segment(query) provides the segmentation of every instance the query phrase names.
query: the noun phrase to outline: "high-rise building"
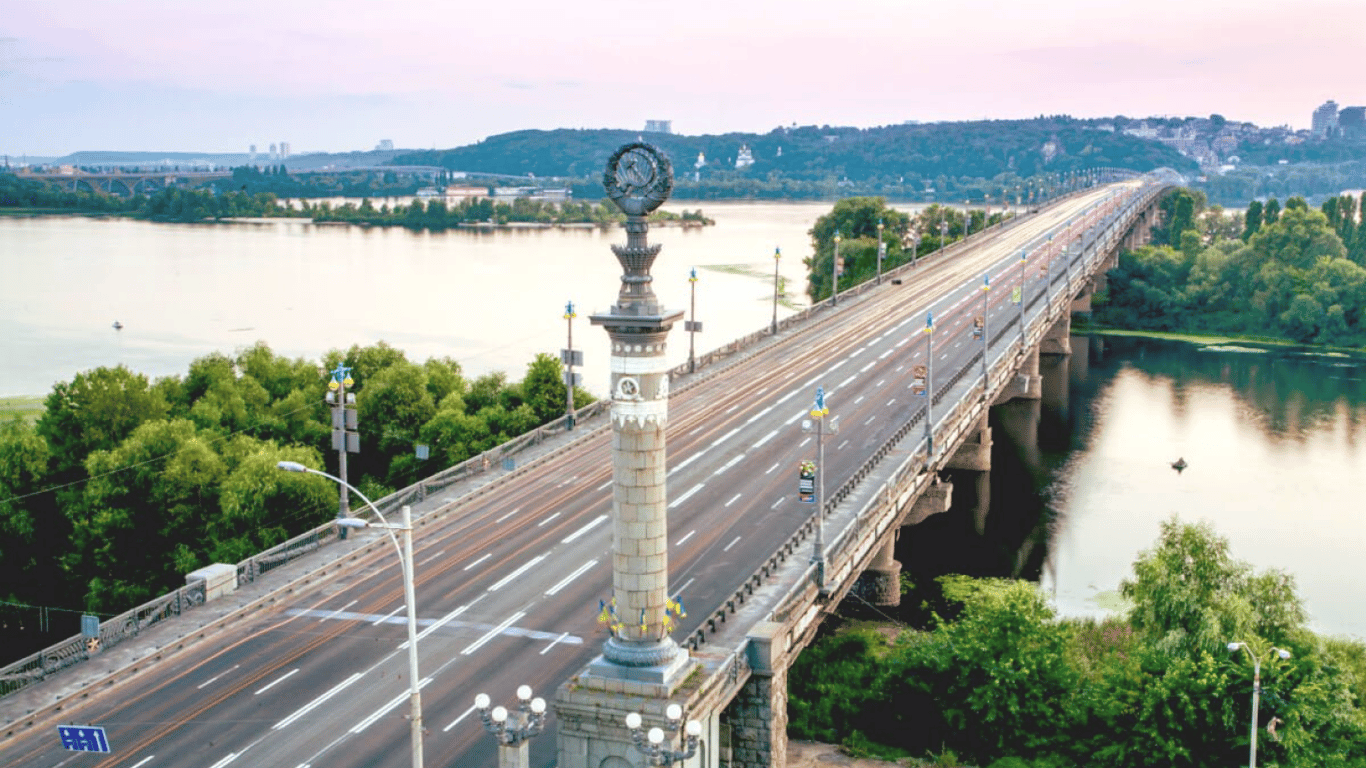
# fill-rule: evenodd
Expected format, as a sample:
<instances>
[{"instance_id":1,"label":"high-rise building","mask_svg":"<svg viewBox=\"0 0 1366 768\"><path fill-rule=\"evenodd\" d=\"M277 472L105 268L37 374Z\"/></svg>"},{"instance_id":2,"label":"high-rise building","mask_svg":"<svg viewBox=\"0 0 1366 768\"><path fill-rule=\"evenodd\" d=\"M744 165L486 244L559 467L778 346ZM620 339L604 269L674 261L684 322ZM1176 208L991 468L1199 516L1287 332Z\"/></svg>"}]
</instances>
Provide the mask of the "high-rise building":
<instances>
[{"instance_id":1,"label":"high-rise building","mask_svg":"<svg viewBox=\"0 0 1366 768\"><path fill-rule=\"evenodd\" d=\"M279 146L280 146L280 159L287 159L290 155L290 144L287 142L281 142Z\"/></svg>"},{"instance_id":2,"label":"high-rise building","mask_svg":"<svg viewBox=\"0 0 1366 768\"><path fill-rule=\"evenodd\" d=\"M278 160L279 158L277 146L274 142L269 145L269 158L272 160Z\"/></svg>"},{"instance_id":3,"label":"high-rise building","mask_svg":"<svg viewBox=\"0 0 1366 768\"><path fill-rule=\"evenodd\" d=\"M254 161L256 158L257 150L255 144L251 144L249 147L249 161Z\"/></svg>"},{"instance_id":4,"label":"high-rise building","mask_svg":"<svg viewBox=\"0 0 1366 768\"><path fill-rule=\"evenodd\" d=\"M1315 136L1324 137L1336 131L1338 124L1338 105L1334 100L1329 100L1313 111L1312 115L1311 128Z\"/></svg>"},{"instance_id":5,"label":"high-rise building","mask_svg":"<svg viewBox=\"0 0 1366 768\"><path fill-rule=\"evenodd\" d=\"M1366 137L1366 107L1360 106L1342 108L1338 116L1338 127L1344 136L1359 137Z\"/></svg>"},{"instance_id":6,"label":"high-rise building","mask_svg":"<svg viewBox=\"0 0 1366 768\"><path fill-rule=\"evenodd\" d=\"M647 120L644 128L645 132L669 134L672 134L671 120Z\"/></svg>"},{"instance_id":7,"label":"high-rise building","mask_svg":"<svg viewBox=\"0 0 1366 768\"><path fill-rule=\"evenodd\" d=\"M377 151L392 151L394 148L394 142L390 139L381 139L374 149Z\"/></svg>"}]
</instances>

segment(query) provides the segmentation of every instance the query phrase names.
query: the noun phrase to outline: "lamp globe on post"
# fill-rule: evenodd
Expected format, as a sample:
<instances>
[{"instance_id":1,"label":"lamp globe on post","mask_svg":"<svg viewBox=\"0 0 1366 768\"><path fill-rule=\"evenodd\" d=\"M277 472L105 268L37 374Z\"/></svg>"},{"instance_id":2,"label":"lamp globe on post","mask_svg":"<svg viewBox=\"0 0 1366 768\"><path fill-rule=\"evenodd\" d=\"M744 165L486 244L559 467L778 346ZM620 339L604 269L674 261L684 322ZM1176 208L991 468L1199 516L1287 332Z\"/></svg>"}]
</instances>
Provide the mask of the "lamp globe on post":
<instances>
[{"instance_id":1,"label":"lamp globe on post","mask_svg":"<svg viewBox=\"0 0 1366 768\"><path fill-rule=\"evenodd\" d=\"M1230 652L1237 652L1240 648L1248 654L1254 662L1254 673L1250 730L1249 761L1249 768L1256 768L1256 763L1260 690L1260 659L1246 642L1231 642L1226 646ZM1288 660L1292 654L1287 650L1272 646L1271 650L1282 660Z\"/></svg>"},{"instance_id":2,"label":"lamp globe on post","mask_svg":"<svg viewBox=\"0 0 1366 768\"><path fill-rule=\"evenodd\" d=\"M702 724L694 719L683 722L684 713L680 705L672 703L666 708L667 730L656 725L644 730L643 717L634 711L625 716L625 723L632 736L633 743L646 757L649 766L671 766L682 763L696 754L702 731ZM676 748L673 739L681 735L681 739Z\"/></svg>"},{"instance_id":3,"label":"lamp globe on post","mask_svg":"<svg viewBox=\"0 0 1366 768\"><path fill-rule=\"evenodd\" d=\"M529 685L522 685L517 688L518 709L515 714L502 706L490 707L492 700L485 692L475 696L474 706L479 712L485 730L494 736L498 744L499 768L527 768L529 764L529 740L543 730L546 712L546 701L540 697L533 697L533 692Z\"/></svg>"}]
</instances>

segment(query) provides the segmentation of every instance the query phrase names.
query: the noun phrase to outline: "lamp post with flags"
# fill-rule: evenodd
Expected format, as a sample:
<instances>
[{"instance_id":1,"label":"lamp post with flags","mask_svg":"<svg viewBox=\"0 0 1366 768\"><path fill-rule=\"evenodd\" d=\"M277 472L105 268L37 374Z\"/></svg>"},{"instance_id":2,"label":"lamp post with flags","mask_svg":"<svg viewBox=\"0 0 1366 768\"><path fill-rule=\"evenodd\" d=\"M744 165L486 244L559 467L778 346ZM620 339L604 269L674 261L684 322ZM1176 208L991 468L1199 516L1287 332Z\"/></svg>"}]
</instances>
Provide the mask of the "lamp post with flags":
<instances>
[{"instance_id":1,"label":"lamp post with flags","mask_svg":"<svg viewBox=\"0 0 1366 768\"><path fill-rule=\"evenodd\" d=\"M1025 352L1026 341L1025 302L1024 297L1026 278L1027 250L1022 248L1020 255L1020 282L1014 289L1012 298L1019 307L1019 319L1021 346L1020 351L1022 357Z\"/></svg>"},{"instance_id":2,"label":"lamp post with flags","mask_svg":"<svg viewBox=\"0 0 1366 768\"><path fill-rule=\"evenodd\" d=\"M825 499L824 486L824 476L825 472L824 451L825 417L829 415L829 408L826 403L824 387L817 387L814 403L809 413L812 419L803 421L803 430L807 432L815 430L818 455L815 469L816 481L816 513L817 521L814 548L810 562L817 566L817 584L824 591L825 585L825 570L826 562L823 523ZM830 420L829 434L838 434L838 416Z\"/></svg>"},{"instance_id":3,"label":"lamp post with flags","mask_svg":"<svg viewBox=\"0 0 1366 768\"><path fill-rule=\"evenodd\" d=\"M990 285L989 274L984 274L984 281L981 289L983 298L982 313L977 331L982 341L982 362L983 392L985 397L989 384L988 380L989 332L989 297Z\"/></svg>"},{"instance_id":4,"label":"lamp post with flags","mask_svg":"<svg viewBox=\"0 0 1366 768\"><path fill-rule=\"evenodd\" d=\"M932 376L933 368L933 321L932 312L928 312L924 332L927 336L927 356L925 386L926 408L925 431L925 438L927 442L927 451L930 458L934 455L933 432L933 418L932 414L933 402Z\"/></svg>"},{"instance_id":5,"label":"lamp post with flags","mask_svg":"<svg viewBox=\"0 0 1366 768\"><path fill-rule=\"evenodd\" d=\"M350 518L348 487L346 483L348 473L347 452L359 452L359 441L357 411L354 394L346 391L355 383L350 374L353 369L340 362L332 371L325 400L332 406L332 438L333 448L338 451L338 474L341 480L337 520ZM337 538L344 540L347 536L347 528L340 527Z\"/></svg>"},{"instance_id":6,"label":"lamp post with flags","mask_svg":"<svg viewBox=\"0 0 1366 768\"><path fill-rule=\"evenodd\" d=\"M695 372L695 333L702 330L702 323L696 320L695 291L698 278L696 268L691 269L689 278L691 295L690 300L691 320L685 321L685 329L689 334L689 372Z\"/></svg>"},{"instance_id":7,"label":"lamp post with flags","mask_svg":"<svg viewBox=\"0 0 1366 768\"><path fill-rule=\"evenodd\" d=\"M838 278L843 267L840 251L842 239L840 231L836 230L833 239L835 250L832 262L832 284L831 307L837 305L838 287Z\"/></svg>"},{"instance_id":8,"label":"lamp post with flags","mask_svg":"<svg viewBox=\"0 0 1366 768\"><path fill-rule=\"evenodd\" d=\"M775 246L774 257L773 255L775 268L774 275L773 312L771 327L771 333L776 335L778 329L777 318L777 310L780 290L779 289L779 262L781 257L780 248Z\"/></svg>"},{"instance_id":9,"label":"lamp post with flags","mask_svg":"<svg viewBox=\"0 0 1366 768\"><path fill-rule=\"evenodd\" d=\"M877 262L877 276L876 280L879 285L882 280L882 268L887 249L886 244L883 238L884 226L883 218L879 218L877 226L878 241Z\"/></svg>"},{"instance_id":10,"label":"lamp post with flags","mask_svg":"<svg viewBox=\"0 0 1366 768\"><path fill-rule=\"evenodd\" d=\"M578 375L574 373L574 366L583 364L582 352L574 350L572 342L572 322L576 315L575 308L572 301L567 301L564 316L567 322L567 348L561 351L562 361L566 367L564 374L564 382L566 386L566 430L571 432L574 428L576 417L574 402L574 389L578 381Z\"/></svg>"}]
</instances>

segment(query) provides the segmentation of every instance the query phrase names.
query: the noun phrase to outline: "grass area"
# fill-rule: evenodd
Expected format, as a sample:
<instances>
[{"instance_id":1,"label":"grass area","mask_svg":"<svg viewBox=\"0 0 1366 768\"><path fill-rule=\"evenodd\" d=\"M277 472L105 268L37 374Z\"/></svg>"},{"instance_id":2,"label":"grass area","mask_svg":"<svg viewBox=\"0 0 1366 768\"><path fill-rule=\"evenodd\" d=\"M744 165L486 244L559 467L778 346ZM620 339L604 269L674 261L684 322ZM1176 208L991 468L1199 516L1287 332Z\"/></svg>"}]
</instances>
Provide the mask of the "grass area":
<instances>
[{"instance_id":1,"label":"grass area","mask_svg":"<svg viewBox=\"0 0 1366 768\"><path fill-rule=\"evenodd\" d=\"M6 421L16 416L28 421L35 421L44 411L44 396L21 396L19 397L0 397L0 421Z\"/></svg>"}]
</instances>

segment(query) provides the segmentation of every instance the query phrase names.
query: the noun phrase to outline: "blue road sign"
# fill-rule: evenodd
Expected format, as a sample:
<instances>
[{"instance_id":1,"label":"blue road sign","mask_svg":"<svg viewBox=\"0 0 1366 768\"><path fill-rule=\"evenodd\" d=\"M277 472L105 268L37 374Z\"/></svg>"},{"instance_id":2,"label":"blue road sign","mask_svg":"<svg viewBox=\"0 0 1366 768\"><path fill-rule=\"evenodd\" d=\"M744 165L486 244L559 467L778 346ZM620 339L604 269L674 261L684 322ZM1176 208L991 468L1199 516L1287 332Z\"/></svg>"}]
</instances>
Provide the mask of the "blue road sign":
<instances>
[{"instance_id":1,"label":"blue road sign","mask_svg":"<svg viewBox=\"0 0 1366 768\"><path fill-rule=\"evenodd\" d=\"M111 750L104 727L94 726L58 726L58 732L63 748L68 750L109 753Z\"/></svg>"}]
</instances>

